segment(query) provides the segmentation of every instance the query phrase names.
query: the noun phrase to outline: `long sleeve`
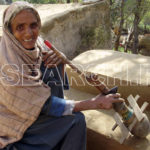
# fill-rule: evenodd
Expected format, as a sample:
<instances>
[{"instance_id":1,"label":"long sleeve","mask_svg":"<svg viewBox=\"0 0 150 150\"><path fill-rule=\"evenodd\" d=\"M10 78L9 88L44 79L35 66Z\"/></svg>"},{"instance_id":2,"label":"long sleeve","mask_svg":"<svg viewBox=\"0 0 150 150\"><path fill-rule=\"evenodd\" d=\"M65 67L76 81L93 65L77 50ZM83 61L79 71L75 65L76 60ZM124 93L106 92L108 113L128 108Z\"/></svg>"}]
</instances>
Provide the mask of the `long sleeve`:
<instances>
[{"instance_id":1,"label":"long sleeve","mask_svg":"<svg viewBox=\"0 0 150 150\"><path fill-rule=\"evenodd\" d=\"M54 96L52 96L51 95L50 100L47 101L43 107L42 112L41 110L41 114L45 114L51 116L60 117L66 115L71 115L74 107L74 101L72 100L65 100L65 99Z\"/></svg>"},{"instance_id":2,"label":"long sleeve","mask_svg":"<svg viewBox=\"0 0 150 150\"><path fill-rule=\"evenodd\" d=\"M72 100L66 100L66 103L64 111L62 115L71 115L75 106L75 102Z\"/></svg>"}]
</instances>

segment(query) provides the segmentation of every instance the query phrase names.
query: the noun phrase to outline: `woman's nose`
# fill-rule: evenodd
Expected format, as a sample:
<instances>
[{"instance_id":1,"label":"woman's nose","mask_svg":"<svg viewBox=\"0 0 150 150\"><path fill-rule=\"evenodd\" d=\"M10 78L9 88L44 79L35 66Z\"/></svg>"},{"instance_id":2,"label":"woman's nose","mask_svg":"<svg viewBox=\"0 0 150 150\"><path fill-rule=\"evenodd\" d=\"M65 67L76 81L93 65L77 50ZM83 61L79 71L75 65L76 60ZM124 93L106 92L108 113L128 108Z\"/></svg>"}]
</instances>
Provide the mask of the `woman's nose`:
<instances>
[{"instance_id":1,"label":"woman's nose","mask_svg":"<svg viewBox=\"0 0 150 150\"><path fill-rule=\"evenodd\" d=\"M26 28L25 35L26 36L32 36L33 34L32 30L29 26L29 28Z\"/></svg>"}]
</instances>

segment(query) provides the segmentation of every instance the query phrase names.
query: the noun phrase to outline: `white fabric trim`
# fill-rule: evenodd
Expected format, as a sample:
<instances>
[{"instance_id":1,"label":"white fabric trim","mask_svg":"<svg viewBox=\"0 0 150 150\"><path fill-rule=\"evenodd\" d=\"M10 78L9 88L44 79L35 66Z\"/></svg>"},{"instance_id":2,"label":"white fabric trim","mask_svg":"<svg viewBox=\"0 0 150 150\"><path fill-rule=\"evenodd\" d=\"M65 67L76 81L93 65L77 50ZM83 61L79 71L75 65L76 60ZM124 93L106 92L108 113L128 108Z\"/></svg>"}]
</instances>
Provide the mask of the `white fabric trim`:
<instances>
[{"instance_id":1,"label":"white fabric trim","mask_svg":"<svg viewBox=\"0 0 150 150\"><path fill-rule=\"evenodd\" d=\"M64 111L62 115L64 116L65 115L72 115L72 112L75 106L75 104L74 100L66 100L66 103Z\"/></svg>"}]
</instances>

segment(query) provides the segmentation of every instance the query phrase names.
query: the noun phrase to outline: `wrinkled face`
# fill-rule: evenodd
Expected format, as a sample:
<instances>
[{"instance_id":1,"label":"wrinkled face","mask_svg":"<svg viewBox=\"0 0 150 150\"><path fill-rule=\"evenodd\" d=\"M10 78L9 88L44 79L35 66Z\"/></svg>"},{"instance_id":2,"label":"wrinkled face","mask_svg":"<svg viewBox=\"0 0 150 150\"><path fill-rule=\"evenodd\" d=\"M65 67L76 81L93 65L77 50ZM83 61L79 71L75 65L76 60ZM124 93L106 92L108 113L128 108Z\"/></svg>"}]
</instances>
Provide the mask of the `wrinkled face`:
<instances>
[{"instance_id":1,"label":"wrinkled face","mask_svg":"<svg viewBox=\"0 0 150 150\"><path fill-rule=\"evenodd\" d=\"M24 48L29 50L34 48L35 47L35 43L37 39L39 32L39 28L40 28L36 17L33 13L27 10L24 10L22 11L16 15L16 16L11 22L11 28L12 32L15 37L21 44Z\"/></svg>"}]
</instances>

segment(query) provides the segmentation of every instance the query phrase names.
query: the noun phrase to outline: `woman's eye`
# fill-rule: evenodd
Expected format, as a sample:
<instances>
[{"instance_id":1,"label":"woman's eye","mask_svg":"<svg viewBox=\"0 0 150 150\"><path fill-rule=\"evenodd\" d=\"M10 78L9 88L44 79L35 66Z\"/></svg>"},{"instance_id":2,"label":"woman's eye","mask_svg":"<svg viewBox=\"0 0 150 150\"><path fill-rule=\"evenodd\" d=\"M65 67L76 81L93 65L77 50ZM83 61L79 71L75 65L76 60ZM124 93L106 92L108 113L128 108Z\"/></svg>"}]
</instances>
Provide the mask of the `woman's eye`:
<instances>
[{"instance_id":1,"label":"woman's eye","mask_svg":"<svg viewBox=\"0 0 150 150\"><path fill-rule=\"evenodd\" d=\"M32 29L34 29L38 27L38 23L32 23L31 26Z\"/></svg>"},{"instance_id":2,"label":"woman's eye","mask_svg":"<svg viewBox=\"0 0 150 150\"><path fill-rule=\"evenodd\" d=\"M23 29L23 25L18 25L17 28L18 31L22 31Z\"/></svg>"}]
</instances>

